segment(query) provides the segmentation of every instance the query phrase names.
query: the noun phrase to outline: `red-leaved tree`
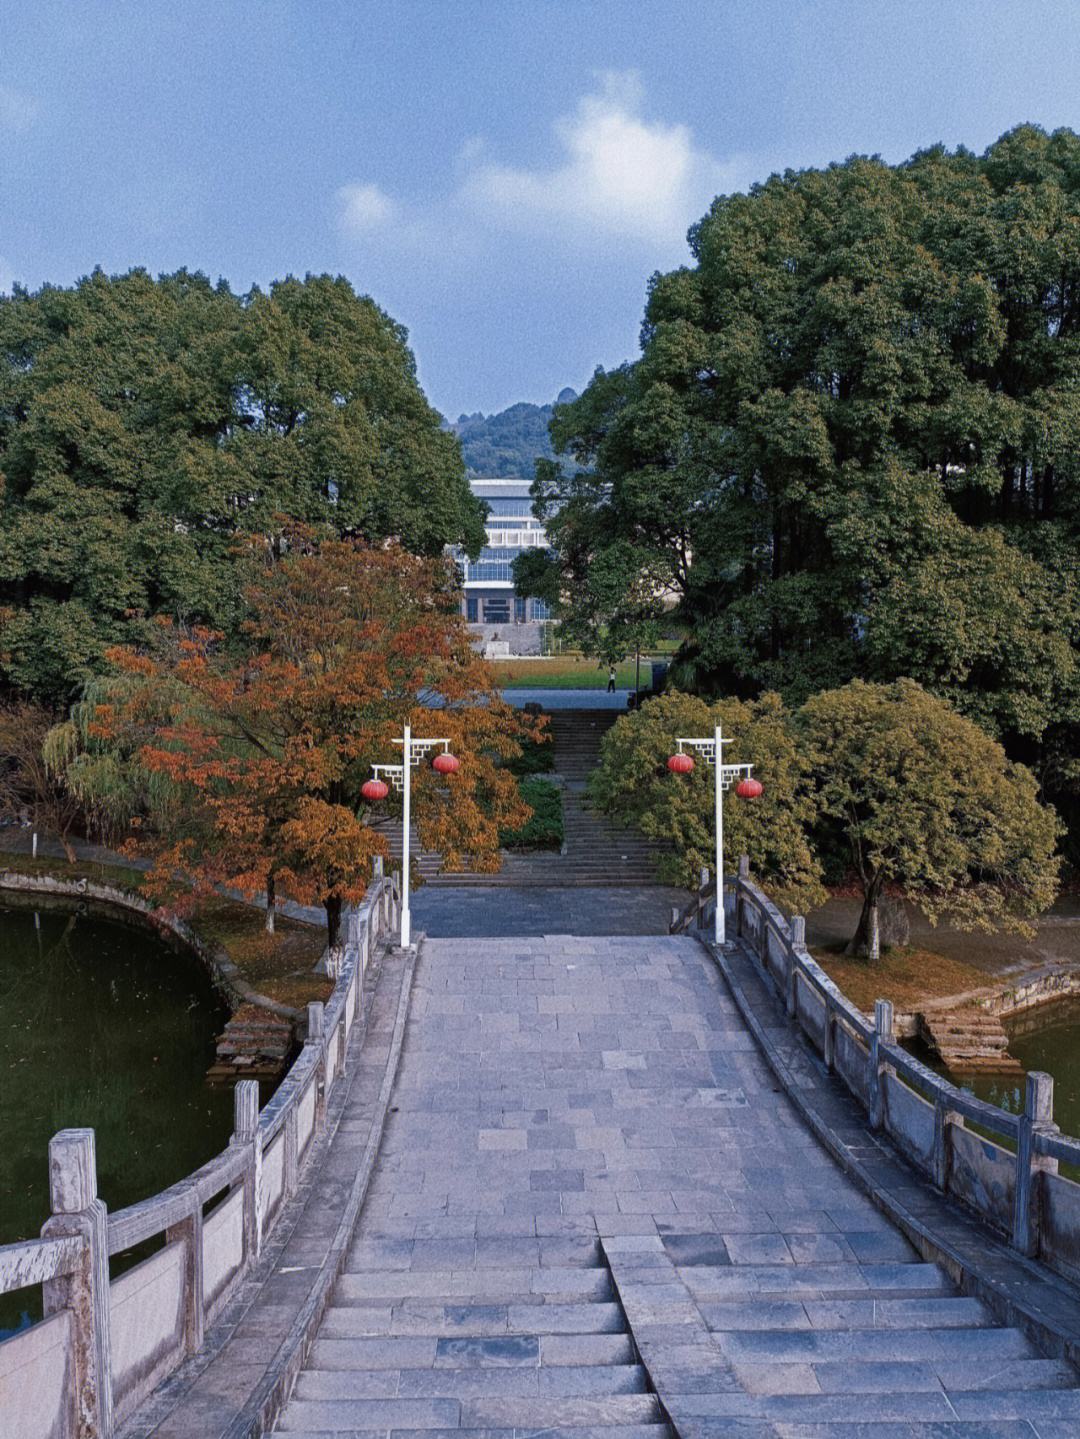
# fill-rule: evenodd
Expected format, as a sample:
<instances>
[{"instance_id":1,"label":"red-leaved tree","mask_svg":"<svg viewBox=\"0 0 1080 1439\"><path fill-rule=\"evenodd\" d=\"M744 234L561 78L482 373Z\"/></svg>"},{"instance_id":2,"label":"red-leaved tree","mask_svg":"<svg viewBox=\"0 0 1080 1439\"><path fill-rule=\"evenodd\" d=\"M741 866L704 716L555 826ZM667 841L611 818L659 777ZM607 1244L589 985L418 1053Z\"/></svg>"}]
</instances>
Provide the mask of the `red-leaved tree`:
<instances>
[{"instance_id":1,"label":"red-leaved tree","mask_svg":"<svg viewBox=\"0 0 1080 1439\"><path fill-rule=\"evenodd\" d=\"M448 737L461 766L449 782L423 766L414 776L414 814L422 845L441 850L446 867L496 870L499 827L517 828L530 817L511 774L498 761L520 753L518 739L541 731L499 700L492 667L476 655L458 611L455 577L446 561L418 558L394 544L372 546L357 540L317 540L309 530L292 528L281 545L252 544L246 556L244 645L231 651L215 633L163 627L155 654L113 649L109 658L125 673L116 703L99 704L94 730L99 741L158 715L138 758L149 772L165 777L174 798L163 815L137 826L132 847L153 854L150 891L174 896L178 875L199 894L222 884L251 896L266 890L270 925L276 897L325 905L330 943L336 942L342 905L360 900L371 874L373 856L386 851L385 837L372 828L360 791L373 763L401 761L392 741L409 721L418 732Z\"/></svg>"}]
</instances>

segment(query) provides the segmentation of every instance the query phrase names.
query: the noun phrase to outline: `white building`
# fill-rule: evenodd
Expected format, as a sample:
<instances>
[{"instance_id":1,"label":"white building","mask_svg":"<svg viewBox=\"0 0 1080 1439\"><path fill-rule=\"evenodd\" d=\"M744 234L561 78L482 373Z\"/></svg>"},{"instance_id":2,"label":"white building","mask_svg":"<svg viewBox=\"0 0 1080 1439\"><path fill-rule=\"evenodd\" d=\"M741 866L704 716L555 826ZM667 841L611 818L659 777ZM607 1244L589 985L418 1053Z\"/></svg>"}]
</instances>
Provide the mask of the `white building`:
<instances>
[{"instance_id":1,"label":"white building","mask_svg":"<svg viewBox=\"0 0 1080 1439\"><path fill-rule=\"evenodd\" d=\"M468 623L489 639L500 638L509 641L512 653L530 653L539 651L539 623L549 618L548 605L536 598L522 599L514 595L512 563L517 554L531 547L548 547L545 531L531 511L530 482L524 479L498 479L474 478L469 481L473 493L487 504L486 544L475 562L460 553L456 555L464 576L463 612ZM530 627L527 635L521 632L522 625Z\"/></svg>"}]
</instances>

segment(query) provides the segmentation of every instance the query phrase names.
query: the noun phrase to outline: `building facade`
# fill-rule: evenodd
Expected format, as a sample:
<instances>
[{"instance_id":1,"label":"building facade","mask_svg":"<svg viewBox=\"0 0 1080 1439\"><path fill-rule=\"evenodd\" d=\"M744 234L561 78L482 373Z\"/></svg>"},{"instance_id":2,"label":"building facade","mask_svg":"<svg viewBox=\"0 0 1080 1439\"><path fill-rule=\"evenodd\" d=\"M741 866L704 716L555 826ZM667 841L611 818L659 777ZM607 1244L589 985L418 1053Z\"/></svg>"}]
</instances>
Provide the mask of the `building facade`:
<instances>
[{"instance_id":1,"label":"building facade","mask_svg":"<svg viewBox=\"0 0 1080 1439\"><path fill-rule=\"evenodd\" d=\"M547 605L537 598L522 599L514 595L512 564L515 557L525 549L548 546L544 528L531 512L530 481L523 479L472 478L469 482L473 493L487 504L486 543L476 561L470 561L462 552L456 555L464 576L463 613L468 624L477 627L488 639L493 637L493 629L502 632L514 652L528 652L515 644L521 627L537 628L550 617ZM530 633L528 650L534 650L533 637Z\"/></svg>"}]
</instances>

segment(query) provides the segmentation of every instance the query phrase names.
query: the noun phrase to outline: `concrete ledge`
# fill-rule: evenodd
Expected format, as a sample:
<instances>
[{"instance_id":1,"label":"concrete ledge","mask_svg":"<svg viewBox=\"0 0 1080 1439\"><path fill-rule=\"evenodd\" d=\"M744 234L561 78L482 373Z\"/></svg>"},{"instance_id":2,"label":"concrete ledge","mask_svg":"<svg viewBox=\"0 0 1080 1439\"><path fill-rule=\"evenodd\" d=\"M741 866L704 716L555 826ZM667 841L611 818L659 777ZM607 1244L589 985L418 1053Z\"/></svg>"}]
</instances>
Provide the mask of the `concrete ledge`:
<instances>
[{"instance_id":1,"label":"concrete ledge","mask_svg":"<svg viewBox=\"0 0 1080 1439\"><path fill-rule=\"evenodd\" d=\"M860 1107L838 1080L828 1074L816 1053L766 989L745 947L731 944L722 950L698 937L723 977L740 1013L773 1073L817 1140L876 1205L895 1224L925 1260L939 1264L963 1293L981 1299L999 1323L1021 1329L1044 1354L1080 1366L1080 1292L1039 1262L1024 1259L1001 1242L956 1203L945 1198L902 1158L887 1139L871 1130Z\"/></svg>"}]
</instances>

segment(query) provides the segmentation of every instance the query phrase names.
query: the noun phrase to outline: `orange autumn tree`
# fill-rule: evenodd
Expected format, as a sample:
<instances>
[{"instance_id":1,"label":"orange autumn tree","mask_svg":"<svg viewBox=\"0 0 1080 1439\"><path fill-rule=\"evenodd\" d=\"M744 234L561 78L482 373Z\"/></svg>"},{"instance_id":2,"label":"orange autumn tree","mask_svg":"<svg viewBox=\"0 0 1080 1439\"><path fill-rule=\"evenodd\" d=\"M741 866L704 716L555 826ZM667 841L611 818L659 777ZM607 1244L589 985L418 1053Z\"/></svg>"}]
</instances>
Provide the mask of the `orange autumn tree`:
<instances>
[{"instance_id":1,"label":"orange autumn tree","mask_svg":"<svg viewBox=\"0 0 1080 1439\"><path fill-rule=\"evenodd\" d=\"M148 883L159 898L174 893L178 874L200 894L223 884L250 896L265 889L270 927L276 897L325 905L330 943L336 943L342 905L359 901L372 873L372 858L388 849L359 793L373 763L401 760L392 742L407 721L419 732L448 737L461 767L449 782L422 767L414 781L414 815L422 845L441 850L447 868L498 869L498 830L524 825L530 815L513 777L498 761L520 754L519 738L540 738L540 729L499 700L492 667L476 655L460 615L454 570L442 559L421 559L394 544L371 546L359 540L320 540L308 529L293 526L277 544L253 543L246 554L244 643L237 652L208 630L183 633L164 625L156 654L113 649L109 659L140 683L125 686L123 703L99 706L98 735L119 734L147 713L160 714L165 694L169 718L156 723L138 758L148 771L165 777L175 798L165 818L139 826L132 844L155 859Z\"/></svg>"}]
</instances>

